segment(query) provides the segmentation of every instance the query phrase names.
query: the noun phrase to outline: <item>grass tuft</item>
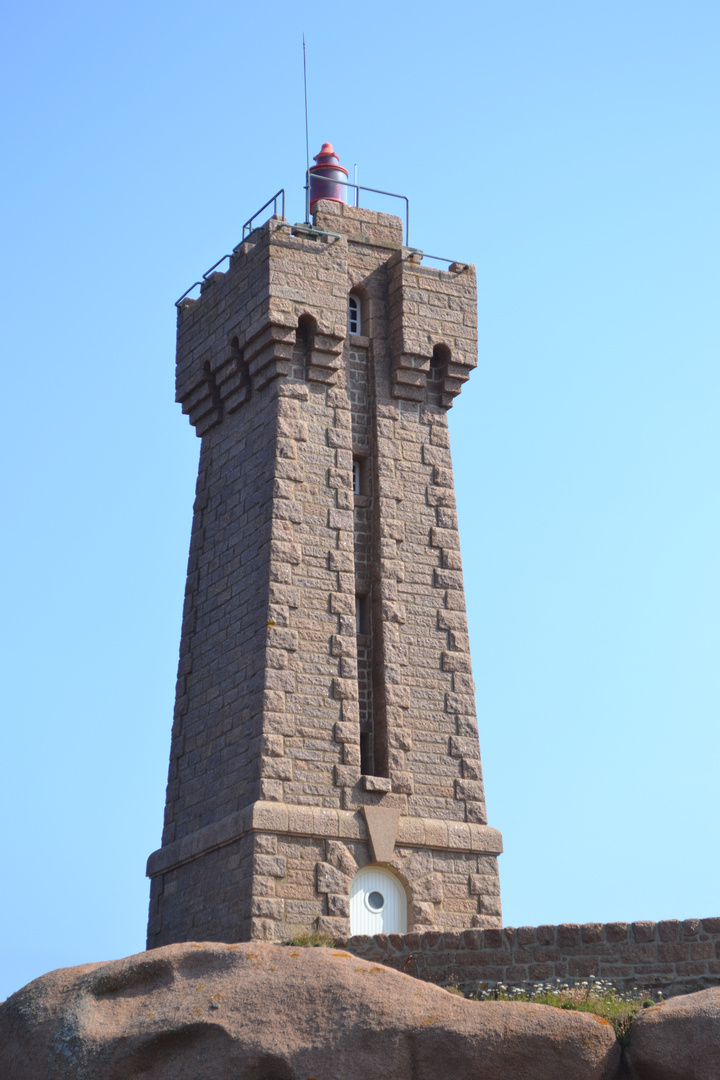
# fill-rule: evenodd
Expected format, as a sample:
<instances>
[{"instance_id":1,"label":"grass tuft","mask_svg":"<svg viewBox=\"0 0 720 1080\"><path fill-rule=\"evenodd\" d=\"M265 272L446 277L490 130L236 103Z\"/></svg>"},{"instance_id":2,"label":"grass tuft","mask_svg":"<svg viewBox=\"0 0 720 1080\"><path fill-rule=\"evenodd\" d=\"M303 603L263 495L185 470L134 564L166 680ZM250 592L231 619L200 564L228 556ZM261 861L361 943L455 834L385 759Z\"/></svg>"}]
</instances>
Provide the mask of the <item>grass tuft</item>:
<instances>
[{"instance_id":1,"label":"grass tuft","mask_svg":"<svg viewBox=\"0 0 720 1080\"><path fill-rule=\"evenodd\" d=\"M334 938L317 930L307 931L302 931L293 937L284 941L284 944L297 947L324 947L335 948L336 944Z\"/></svg>"}]
</instances>

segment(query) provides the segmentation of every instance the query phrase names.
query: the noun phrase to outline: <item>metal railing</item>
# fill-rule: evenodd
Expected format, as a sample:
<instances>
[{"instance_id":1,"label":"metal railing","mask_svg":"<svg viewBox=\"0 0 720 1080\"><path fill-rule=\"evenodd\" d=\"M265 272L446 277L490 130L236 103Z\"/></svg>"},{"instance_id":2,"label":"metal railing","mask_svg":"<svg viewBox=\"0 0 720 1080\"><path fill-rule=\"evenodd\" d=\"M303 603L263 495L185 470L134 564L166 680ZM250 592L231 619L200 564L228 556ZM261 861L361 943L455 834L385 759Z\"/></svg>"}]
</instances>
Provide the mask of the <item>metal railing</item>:
<instances>
[{"instance_id":1,"label":"metal railing","mask_svg":"<svg viewBox=\"0 0 720 1080\"><path fill-rule=\"evenodd\" d=\"M242 236L243 240L252 232L252 223L272 202L274 207L273 213L277 216L277 201L281 197L281 217L285 218L285 189L280 189L253 215L244 223Z\"/></svg>"},{"instance_id":2,"label":"metal railing","mask_svg":"<svg viewBox=\"0 0 720 1080\"><path fill-rule=\"evenodd\" d=\"M409 201L408 197L401 194L389 192L359 185L350 182L324 177L320 175L318 179L325 180L329 183L343 186L354 189L356 193L356 200L355 205L359 208L359 191L365 191L403 200L406 208L405 219L405 237L404 246L409 246ZM306 195L306 223L309 223L310 201L310 194L308 174L306 172L306 183L305 187Z\"/></svg>"},{"instance_id":3,"label":"metal railing","mask_svg":"<svg viewBox=\"0 0 720 1080\"><path fill-rule=\"evenodd\" d=\"M281 200L281 218L285 218L285 189L280 189L257 211L243 225L242 237L243 242L252 231L252 222L272 203L273 205L273 214L277 215L278 200ZM192 284L175 303L175 307L179 307L183 300L198 286L202 286L213 272L226 260L232 258L232 252L224 255L218 260L203 274L201 279Z\"/></svg>"},{"instance_id":4,"label":"metal railing","mask_svg":"<svg viewBox=\"0 0 720 1080\"><path fill-rule=\"evenodd\" d=\"M181 296L175 303L175 306L179 308L179 307L182 302L196 286L204 284L203 283L202 279L192 284Z\"/></svg>"},{"instance_id":5,"label":"metal railing","mask_svg":"<svg viewBox=\"0 0 720 1080\"><path fill-rule=\"evenodd\" d=\"M362 191L400 199L405 202L405 235L404 246L409 248L409 200L407 196L334 179L331 182L353 189L357 195L355 205L359 207L359 192ZM281 217L285 219L285 189L280 189L267 200L243 225L242 237L244 241L252 232L253 221L272 204L273 208L273 214L277 217L278 199L281 205ZM218 260L203 274L201 279L192 284L175 303L176 308L198 286L202 286L210 276L224 261L232 258L232 252L224 255ZM423 258L452 264L465 265L456 260L429 255L418 249L410 249L412 253L416 253ZM308 229L314 229L309 224L309 184L306 182L306 212ZM340 236L333 233L326 235Z\"/></svg>"},{"instance_id":6,"label":"metal railing","mask_svg":"<svg viewBox=\"0 0 720 1080\"><path fill-rule=\"evenodd\" d=\"M444 262L450 264L456 264L464 268L468 266L469 264L456 259L452 259L430 255L419 249L411 249L412 253L420 255L422 259L431 259L431 260Z\"/></svg>"}]
</instances>

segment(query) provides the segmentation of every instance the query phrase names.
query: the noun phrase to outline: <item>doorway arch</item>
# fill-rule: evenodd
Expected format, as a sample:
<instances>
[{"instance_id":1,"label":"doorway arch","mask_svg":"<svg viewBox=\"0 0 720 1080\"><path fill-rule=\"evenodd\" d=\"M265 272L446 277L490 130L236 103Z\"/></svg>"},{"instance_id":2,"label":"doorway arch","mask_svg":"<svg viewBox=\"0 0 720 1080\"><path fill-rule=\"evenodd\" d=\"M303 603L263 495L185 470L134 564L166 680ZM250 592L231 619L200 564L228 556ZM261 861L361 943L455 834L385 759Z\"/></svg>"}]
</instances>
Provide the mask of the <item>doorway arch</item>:
<instances>
[{"instance_id":1,"label":"doorway arch","mask_svg":"<svg viewBox=\"0 0 720 1080\"><path fill-rule=\"evenodd\" d=\"M352 880L350 892L350 914L351 934L370 934L407 933L407 897L404 887L396 876L389 871L377 866L368 866L359 871Z\"/></svg>"}]
</instances>

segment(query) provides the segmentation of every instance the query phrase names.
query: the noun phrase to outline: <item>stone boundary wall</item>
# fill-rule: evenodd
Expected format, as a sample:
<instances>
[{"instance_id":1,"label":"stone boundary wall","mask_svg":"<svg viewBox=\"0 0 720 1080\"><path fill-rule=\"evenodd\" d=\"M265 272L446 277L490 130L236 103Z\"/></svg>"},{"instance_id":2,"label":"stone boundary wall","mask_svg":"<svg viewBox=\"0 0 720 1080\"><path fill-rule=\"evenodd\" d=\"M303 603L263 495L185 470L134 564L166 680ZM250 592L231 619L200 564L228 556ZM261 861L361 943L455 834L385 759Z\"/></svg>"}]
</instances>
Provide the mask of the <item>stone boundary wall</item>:
<instances>
[{"instance_id":1,"label":"stone boundary wall","mask_svg":"<svg viewBox=\"0 0 720 1080\"><path fill-rule=\"evenodd\" d=\"M569 924L438 933L434 932L351 937L341 943L351 952L367 961L383 963L429 983L456 984L468 991L477 986L501 984L512 986L560 978L564 982L578 982L592 975L612 982L620 991L634 988L663 991L665 996L696 991L720 984L720 917L653 922Z\"/></svg>"}]
</instances>

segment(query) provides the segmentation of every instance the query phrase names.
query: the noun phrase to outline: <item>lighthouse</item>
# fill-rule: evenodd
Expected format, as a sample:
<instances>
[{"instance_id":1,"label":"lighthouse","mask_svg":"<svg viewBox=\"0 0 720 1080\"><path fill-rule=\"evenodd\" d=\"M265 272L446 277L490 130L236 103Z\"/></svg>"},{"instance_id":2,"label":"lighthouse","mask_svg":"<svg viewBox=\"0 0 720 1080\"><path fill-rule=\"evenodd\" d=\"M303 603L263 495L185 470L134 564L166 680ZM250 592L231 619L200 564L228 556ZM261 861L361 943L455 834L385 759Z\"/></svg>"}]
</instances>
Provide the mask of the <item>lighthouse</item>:
<instances>
[{"instance_id":1,"label":"lighthouse","mask_svg":"<svg viewBox=\"0 0 720 1080\"><path fill-rule=\"evenodd\" d=\"M279 940L312 928L334 936L502 926L497 863L502 837L487 821L467 626L447 413L477 363L476 279L473 265L457 262L439 269L406 243L401 218L346 203L346 171L330 143L324 143L309 173L312 226L273 216L235 247L227 271L209 274L198 299L184 299L178 308L176 397L202 441L190 546L162 845L150 857L149 947L187 940Z\"/></svg>"}]
</instances>

